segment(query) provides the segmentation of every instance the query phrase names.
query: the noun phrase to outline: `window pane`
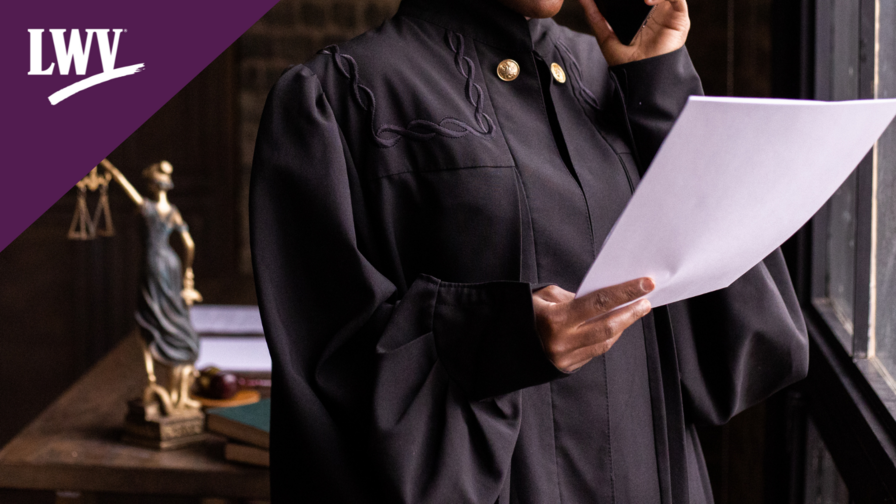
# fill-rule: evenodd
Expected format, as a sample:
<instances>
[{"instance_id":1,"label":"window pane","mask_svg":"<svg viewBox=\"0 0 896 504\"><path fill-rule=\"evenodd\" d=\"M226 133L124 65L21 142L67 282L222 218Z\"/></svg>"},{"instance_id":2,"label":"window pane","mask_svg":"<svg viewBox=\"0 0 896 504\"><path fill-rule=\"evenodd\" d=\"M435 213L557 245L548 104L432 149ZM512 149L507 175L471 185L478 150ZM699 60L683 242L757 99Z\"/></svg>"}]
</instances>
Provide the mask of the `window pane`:
<instances>
[{"instance_id":1,"label":"window pane","mask_svg":"<svg viewBox=\"0 0 896 504\"><path fill-rule=\"evenodd\" d=\"M892 376L896 376L896 128L892 124L878 142L877 230L876 271L877 298L875 324L876 354ZM879 81L878 94L880 98L896 98L896 5L892 2L880 2Z\"/></svg>"},{"instance_id":2,"label":"window pane","mask_svg":"<svg viewBox=\"0 0 896 504\"><path fill-rule=\"evenodd\" d=\"M856 204L856 175L854 171L829 201L830 209L827 254L827 295L836 313L849 334L852 335L855 285L855 248L856 226L855 216ZM852 342L844 342L849 350Z\"/></svg>"},{"instance_id":3,"label":"window pane","mask_svg":"<svg viewBox=\"0 0 896 504\"><path fill-rule=\"evenodd\" d=\"M829 215L826 252L826 295L846 331L837 333L845 336L852 335L854 318L856 210L857 178L854 172L836 192L829 202ZM847 0L832 0L830 35L830 97L825 97L837 101L858 99L859 29L859 2ZM846 340L842 342L848 350L852 351L852 341Z\"/></svg>"},{"instance_id":4,"label":"window pane","mask_svg":"<svg viewBox=\"0 0 896 504\"><path fill-rule=\"evenodd\" d=\"M833 0L832 5L831 42L832 59L831 64L832 100L849 100L858 98L858 91L859 35L859 2L848 0Z\"/></svg>"}]
</instances>

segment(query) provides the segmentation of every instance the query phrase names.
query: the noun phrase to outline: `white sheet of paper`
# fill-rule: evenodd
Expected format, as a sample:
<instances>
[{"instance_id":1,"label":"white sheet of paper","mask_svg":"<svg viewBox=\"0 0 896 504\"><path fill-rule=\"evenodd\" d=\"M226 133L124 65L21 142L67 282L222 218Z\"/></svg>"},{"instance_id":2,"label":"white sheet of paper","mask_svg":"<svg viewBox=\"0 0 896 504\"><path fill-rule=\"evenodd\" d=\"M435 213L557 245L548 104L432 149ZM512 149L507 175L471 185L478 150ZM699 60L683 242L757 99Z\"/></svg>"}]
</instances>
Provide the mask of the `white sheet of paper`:
<instances>
[{"instance_id":1,"label":"white sheet of paper","mask_svg":"<svg viewBox=\"0 0 896 504\"><path fill-rule=\"evenodd\" d=\"M190 308L190 316L192 324L198 334L240 334L244 335L255 334L263 335L263 327L258 306L248 305L195 305Z\"/></svg>"},{"instance_id":2,"label":"white sheet of paper","mask_svg":"<svg viewBox=\"0 0 896 504\"><path fill-rule=\"evenodd\" d=\"M209 366L214 366L222 370L255 372L262 371L271 372L272 362L265 339L260 336L239 337L227 336L221 337L205 336L200 338L200 344L199 355L195 365L196 369L202 369Z\"/></svg>"},{"instance_id":3,"label":"white sheet of paper","mask_svg":"<svg viewBox=\"0 0 896 504\"><path fill-rule=\"evenodd\" d=\"M607 239L578 290L577 296L643 276L652 276L658 287L647 297L655 307L727 287L789 238L818 211L854 169L896 115L896 100L867 100L840 102L731 98L691 97Z\"/></svg>"}]
</instances>

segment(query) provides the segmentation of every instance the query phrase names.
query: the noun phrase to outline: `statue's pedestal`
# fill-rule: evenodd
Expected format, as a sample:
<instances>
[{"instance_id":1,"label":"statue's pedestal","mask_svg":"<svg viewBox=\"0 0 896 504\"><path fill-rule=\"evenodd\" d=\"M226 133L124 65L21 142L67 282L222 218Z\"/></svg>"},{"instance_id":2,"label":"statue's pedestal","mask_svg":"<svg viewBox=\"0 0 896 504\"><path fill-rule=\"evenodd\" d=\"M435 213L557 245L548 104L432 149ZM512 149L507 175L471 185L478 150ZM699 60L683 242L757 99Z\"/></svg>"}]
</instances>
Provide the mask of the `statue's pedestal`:
<instances>
[{"instance_id":1,"label":"statue's pedestal","mask_svg":"<svg viewBox=\"0 0 896 504\"><path fill-rule=\"evenodd\" d=\"M188 410L165 416L157 402L145 403L139 399L135 399L128 402L128 414L125 420L125 431L121 441L128 443L162 450L177 449L207 440L208 436L205 432L205 414L198 410Z\"/></svg>"}]
</instances>

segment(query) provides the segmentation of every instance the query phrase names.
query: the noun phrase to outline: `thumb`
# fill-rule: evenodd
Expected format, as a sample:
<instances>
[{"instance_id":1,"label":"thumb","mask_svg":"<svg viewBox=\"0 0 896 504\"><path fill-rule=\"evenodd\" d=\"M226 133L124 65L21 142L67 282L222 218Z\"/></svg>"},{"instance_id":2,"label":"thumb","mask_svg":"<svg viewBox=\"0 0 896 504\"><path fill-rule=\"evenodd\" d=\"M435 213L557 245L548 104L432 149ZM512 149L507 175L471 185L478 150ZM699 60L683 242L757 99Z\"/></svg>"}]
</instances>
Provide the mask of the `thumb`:
<instances>
[{"instance_id":1,"label":"thumb","mask_svg":"<svg viewBox=\"0 0 896 504\"><path fill-rule=\"evenodd\" d=\"M655 6L660 4L666 2L671 6L671 10L678 13L684 14L688 15L688 8L686 0L645 0L645 4Z\"/></svg>"}]
</instances>

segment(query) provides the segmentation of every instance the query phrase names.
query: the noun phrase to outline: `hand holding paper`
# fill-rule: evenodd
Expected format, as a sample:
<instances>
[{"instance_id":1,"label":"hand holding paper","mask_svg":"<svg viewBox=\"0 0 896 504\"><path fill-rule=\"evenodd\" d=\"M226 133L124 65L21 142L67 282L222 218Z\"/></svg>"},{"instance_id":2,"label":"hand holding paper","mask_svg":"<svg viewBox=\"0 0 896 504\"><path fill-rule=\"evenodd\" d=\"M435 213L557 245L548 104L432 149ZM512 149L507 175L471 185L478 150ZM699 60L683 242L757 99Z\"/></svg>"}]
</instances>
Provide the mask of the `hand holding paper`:
<instances>
[{"instance_id":1,"label":"hand holding paper","mask_svg":"<svg viewBox=\"0 0 896 504\"><path fill-rule=\"evenodd\" d=\"M727 287L781 244L807 222L844 181L896 115L896 100L873 100L838 102L729 98L691 97L627 206L613 228L577 292L577 296L643 276L653 277L657 287L647 297L655 307Z\"/></svg>"}]
</instances>

